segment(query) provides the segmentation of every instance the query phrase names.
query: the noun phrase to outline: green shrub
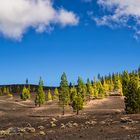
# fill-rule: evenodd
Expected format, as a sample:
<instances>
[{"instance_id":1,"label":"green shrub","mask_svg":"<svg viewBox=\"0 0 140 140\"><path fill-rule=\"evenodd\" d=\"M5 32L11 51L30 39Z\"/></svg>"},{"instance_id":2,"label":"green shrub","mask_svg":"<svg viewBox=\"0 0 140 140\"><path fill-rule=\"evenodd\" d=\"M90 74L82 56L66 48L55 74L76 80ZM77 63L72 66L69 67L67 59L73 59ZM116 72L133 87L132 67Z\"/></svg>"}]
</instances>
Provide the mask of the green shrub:
<instances>
[{"instance_id":1,"label":"green shrub","mask_svg":"<svg viewBox=\"0 0 140 140\"><path fill-rule=\"evenodd\" d=\"M21 95L21 99L25 101L30 98L30 91L25 87L24 87Z\"/></svg>"}]
</instances>

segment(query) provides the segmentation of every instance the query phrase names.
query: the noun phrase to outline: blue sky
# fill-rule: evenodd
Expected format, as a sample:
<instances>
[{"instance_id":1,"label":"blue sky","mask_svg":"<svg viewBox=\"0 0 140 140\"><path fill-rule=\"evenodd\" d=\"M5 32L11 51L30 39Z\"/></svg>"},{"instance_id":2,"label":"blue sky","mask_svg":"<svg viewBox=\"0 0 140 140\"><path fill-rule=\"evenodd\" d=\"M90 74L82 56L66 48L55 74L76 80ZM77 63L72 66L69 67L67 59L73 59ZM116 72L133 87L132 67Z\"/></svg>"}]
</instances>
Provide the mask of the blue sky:
<instances>
[{"instance_id":1,"label":"blue sky","mask_svg":"<svg viewBox=\"0 0 140 140\"><path fill-rule=\"evenodd\" d=\"M100 0L96 1L88 0L73 0L69 1L67 0L53 1L45 0L51 3L43 9L49 12L47 8L52 8L55 12L55 17L51 17L53 15L49 15L50 21L43 20L49 17L46 15L42 19L40 15L34 17L34 13L30 14L29 20L25 20L28 24L23 23L23 18L17 18L17 13L15 12L9 17L4 16L1 12L6 12L7 7L0 11L0 62L1 66L0 75L0 84L25 83L25 79L28 78L30 83L37 84L40 76L42 76L45 84L50 86L59 84L62 72L66 72L69 81L76 83L78 76L81 76L86 81L87 77L91 79L99 73L102 75L107 74L110 72L120 72L125 69L129 70L137 69L140 65L140 57L139 24L139 20L134 17L140 17L140 10L137 12L131 8L140 9L140 5L133 5L130 0L126 0L127 4L125 2L115 3L111 0ZM27 12L19 9L21 3L14 5L15 0L12 1L14 6L9 8L16 8L21 11L21 16L27 18ZM124 5L128 9L121 9ZM0 5L5 4L4 2L0 2ZM38 8L37 3L35 8ZM9 0L6 0L8 4Z\"/></svg>"}]
</instances>

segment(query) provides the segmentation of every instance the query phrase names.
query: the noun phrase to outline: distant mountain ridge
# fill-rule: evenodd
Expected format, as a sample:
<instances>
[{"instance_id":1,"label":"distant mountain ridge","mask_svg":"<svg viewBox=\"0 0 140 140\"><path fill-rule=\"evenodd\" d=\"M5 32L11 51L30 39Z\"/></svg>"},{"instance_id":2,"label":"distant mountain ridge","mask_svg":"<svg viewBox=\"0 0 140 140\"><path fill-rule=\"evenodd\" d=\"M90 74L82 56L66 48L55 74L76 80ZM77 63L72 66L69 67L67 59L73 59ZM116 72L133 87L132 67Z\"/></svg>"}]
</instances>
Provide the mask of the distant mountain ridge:
<instances>
[{"instance_id":1,"label":"distant mountain ridge","mask_svg":"<svg viewBox=\"0 0 140 140\"><path fill-rule=\"evenodd\" d=\"M31 89L29 90L32 92L36 92L38 87L38 85L32 84L9 84L7 85L0 85L0 87L3 91L4 88L9 88L10 92L14 93L18 93L22 92L22 90L24 86ZM43 86L44 91L46 91L50 89L51 90L55 90L53 89L58 88L60 87L50 86Z\"/></svg>"}]
</instances>

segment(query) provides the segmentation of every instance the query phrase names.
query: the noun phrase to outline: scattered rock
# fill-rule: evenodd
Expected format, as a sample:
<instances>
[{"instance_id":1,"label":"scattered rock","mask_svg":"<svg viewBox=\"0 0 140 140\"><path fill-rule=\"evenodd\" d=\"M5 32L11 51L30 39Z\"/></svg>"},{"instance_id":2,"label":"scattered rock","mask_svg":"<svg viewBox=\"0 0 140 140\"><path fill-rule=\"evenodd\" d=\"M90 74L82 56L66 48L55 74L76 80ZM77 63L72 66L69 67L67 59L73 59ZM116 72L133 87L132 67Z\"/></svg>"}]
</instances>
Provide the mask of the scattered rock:
<instances>
[{"instance_id":1,"label":"scattered rock","mask_svg":"<svg viewBox=\"0 0 140 140\"><path fill-rule=\"evenodd\" d=\"M78 127L78 124L77 123L73 123L74 128L75 127Z\"/></svg>"},{"instance_id":2,"label":"scattered rock","mask_svg":"<svg viewBox=\"0 0 140 140\"><path fill-rule=\"evenodd\" d=\"M0 132L0 136L4 136L9 135L9 132L7 131L1 130Z\"/></svg>"},{"instance_id":3,"label":"scattered rock","mask_svg":"<svg viewBox=\"0 0 140 140\"><path fill-rule=\"evenodd\" d=\"M85 122L86 126L87 125L91 123L88 121Z\"/></svg>"},{"instance_id":4,"label":"scattered rock","mask_svg":"<svg viewBox=\"0 0 140 140\"><path fill-rule=\"evenodd\" d=\"M53 123L54 122L56 122L58 121L54 118L52 118Z\"/></svg>"},{"instance_id":5,"label":"scattered rock","mask_svg":"<svg viewBox=\"0 0 140 140\"><path fill-rule=\"evenodd\" d=\"M95 121L91 121L90 125L91 124L94 125L98 123Z\"/></svg>"},{"instance_id":6,"label":"scattered rock","mask_svg":"<svg viewBox=\"0 0 140 140\"><path fill-rule=\"evenodd\" d=\"M39 134L41 135L45 135L47 134L43 131L40 131Z\"/></svg>"},{"instance_id":7,"label":"scattered rock","mask_svg":"<svg viewBox=\"0 0 140 140\"><path fill-rule=\"evenodd\" d=\"M8 134L9 133L11 135L16 135L20 134L20 129L16 127L11 127L6 130Z\"/></svg>"},{"instance_id":8,"label":"scattered rock","mask_svg":"<svg viewBox=\"0 0 140 140\"><path fill-rule=\"evenodd\" d=\"M56 124L52 123L54 124L51 124L51 127L56 127Z\"/></svg>"},{"instance_id":9,"label":"scattered rock","mask_svg":"<svg viewBox=\"0 0 140 140\"><path fill-rule=\"evenodd\" d=\"M122 119L121 117L121 122L124 123L131 123L135 122L131 119L127 117L123 117Z\"/></svg>"},{"instance_id":10,"label":"scattered rock","mask_svg":"<svg viewBox=\"0 0 140 140\"><path fill-rule=\"evenodd\" d=\"M88 125L94 125L98 122L94 121L86 121L85 124Z\"/></svg>"},{"instance_id":11,"label":"scattered rock","mask_svg":"<svg viewBox=\"0 0 140 140\"><path fill-rule=\"evenodd\" d=\"M101 121L100 124L103 125L107 122L104 121Z\"/></svg>"},{"instance_id":12,"label":"scattered rock","mask_svg":"<svg viewBox=\"0 0 140 140\"><path fill-rule=\"evenodd\" d=\"M74 127L72 126L74 125L70 122L69 121L66 125L70 128Z\"/></svg>"},{"instance_id":13,"label":"scattered rock","mask_svg":"<svg viewBox=\"0 0 140 140\"><path fill-rule=\"evenodd\" d=\"M35 128L31 127L25 127L26 132L31 133L35 133L36 129L35 131Z\"/></svg>"},{"instance_id":14,"label":"scattered rock","mask_svg":"<svg viewBox=\"0 0 140 140\"><path fill-rule=\"evenodd\" d=\"M25 133L27 131L23 128L19 128L20 133Z\"/></svg>"},{"instance_id":15,"label":"scattered rock","mask_svg":"<svg viewBox=\"0 0 140 140\"><path fill-rule=\"evenodd\" d=\"M43 126L38 126L38 129L43 130L46 128Z\"/></svg>"},{"instance_id":16,"label":"scattered rock","mask_svg":"<svg viewBox=\"0 0 140 140\"><path fill-rule=\"evenodd\" d=\"M25 129L23 128L13 127L11 127L6 130L2 130L0 131L0 135L5 135L3 136L8 135L22 135L22 133L25 133Z\"/></svg>"},{"instance_id":17,"label":"scattered rock","mask_svg":"<svg viewBox=\"0 0 140 140\"><path fill-rule=\"evenodd\" d=\"M61 125L61 129L65 129L66 126L62 123Z\"/></svg>"},{"instance_id":18,"label":"scattered rock","mask_svg":"<svg viewBox=\"0 0 140 140\"><path fill-rule=\"evenodd\" d=\"M51 127L56 127L56 124L53 122L51 122Z\"/></svg>"}]
</instances>

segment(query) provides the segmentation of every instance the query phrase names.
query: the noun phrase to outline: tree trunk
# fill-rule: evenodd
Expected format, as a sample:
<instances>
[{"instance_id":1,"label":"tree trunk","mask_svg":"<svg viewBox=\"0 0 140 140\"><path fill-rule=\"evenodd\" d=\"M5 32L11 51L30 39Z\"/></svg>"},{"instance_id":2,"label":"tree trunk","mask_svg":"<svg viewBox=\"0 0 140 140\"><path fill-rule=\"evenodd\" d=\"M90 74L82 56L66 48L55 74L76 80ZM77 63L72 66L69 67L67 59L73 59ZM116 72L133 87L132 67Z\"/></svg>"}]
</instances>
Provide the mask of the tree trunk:
<instances>
[{"instance_id":1,"label":"tree trunk","mask_svg":"<svg viewBox=\"0 0 140 140\"><path fill-rule=\"evenodd\" d=\"M63 108L62 115L66 114L65 113L65 110L64 103L63 104Z\"/></svg>"},{"instance_id":2,"label":"tree trunk","mask_svg":"<svg viewBox=\"0 0 140 140\"><path fill-rule=\"evenodd\" d=\"M77 111L77 115L79 115L79 108Z\"/></svg>"}]
</instances>

